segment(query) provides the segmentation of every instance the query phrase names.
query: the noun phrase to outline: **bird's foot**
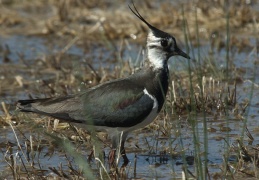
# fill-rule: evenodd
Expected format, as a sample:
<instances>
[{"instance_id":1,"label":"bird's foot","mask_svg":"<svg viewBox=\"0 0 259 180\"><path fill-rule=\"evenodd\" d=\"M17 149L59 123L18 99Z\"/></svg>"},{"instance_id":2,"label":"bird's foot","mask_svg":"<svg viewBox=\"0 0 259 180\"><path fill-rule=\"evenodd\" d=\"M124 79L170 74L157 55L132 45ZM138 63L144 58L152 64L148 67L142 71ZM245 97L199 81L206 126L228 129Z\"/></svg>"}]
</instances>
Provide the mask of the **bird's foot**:
<instances>
[{"instance_id":1,"label":"bird's foot","mask_svg":"<svg viewBox=\"0 0 259 180\"><path fill-rule=\"evenodd\" d=\"M123 159L123 163L121 167L121 168L125 168L128 164L129 163L129 159L127 158L126 153L122 153L124 154L121 154ZM124 152L125 152L125 151L124 150Z\"/></svg>"},{"instance_id":2,"label":"bird's foot","mask_svg":"<svg viewBox=\"0 0 259 180\"><path fill-rule=\"evenodd\" d=\"M110 166L111 167L115 167L117 166L115 161L116 159L116 150L114 149L110 151L108 158L108 162ZM124 149L123 151L122 149L121 154L121 155L123 159L123 163L121 167L122 168L127 166L129 162L129 159L128 159L126 154Z\"/></svg>"}]
</instances>

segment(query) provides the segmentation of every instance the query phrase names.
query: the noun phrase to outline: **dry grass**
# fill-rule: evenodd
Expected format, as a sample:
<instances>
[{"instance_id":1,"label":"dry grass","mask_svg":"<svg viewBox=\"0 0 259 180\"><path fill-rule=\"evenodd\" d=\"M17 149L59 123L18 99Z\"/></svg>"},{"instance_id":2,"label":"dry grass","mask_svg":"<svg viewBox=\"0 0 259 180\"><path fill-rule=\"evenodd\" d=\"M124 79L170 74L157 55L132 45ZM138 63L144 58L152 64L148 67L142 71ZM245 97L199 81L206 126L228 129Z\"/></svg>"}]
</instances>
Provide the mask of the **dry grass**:
<instances>
[{"instance_id":1,"label":"dry grass","mask_svg":"<svg viewBox=\"0 0 259 180\"><path fill-rule=\"evenodd\" d=\"M135 68L130 58L122 59L124 54L132 48L130 44L144 44L147 28L132 15L124 1L117 0L113 2L73 0L23 1L1 1L0 16L1 36L11 36L17 34L28 36L42 37L48 40L47 46L51 49L54 44L63 48L57 52L32 59L25 59L23 54L19 52L19 62L15 63L11 55L17 53L15 49L11 49L5 44L0 50L3 62L0 67L0 95L3 100L1 106L0 126L9 129L13 129L13 133L16 138L12 142L6 141L0 141L6 164L6 171L1 173L1 177L18 179L27 178L56 178L81 179L87 175L105 179L109 177L114 179L119 177L124 178L135 176L125 170L111 169L108 177L104 170L109 169L106 164L98 163L90 153L93 145L100 144L101 148L109 149L110 144L106 134L100 133L95 139L85 131L72 128L65 123L61 123L48 118L40 118L36 115L26 115L14 111L17 94L30 98L39 97L50 97L75 93L109 80L124 77L134 72ZM178 136L177 123L183 119L188 119L192 113L197 113L199 117L204 111L216 121L223 117L222 115L244 122L246 110L250 102L239 102L237 98L236 84L242 83L242 73L238 72L233 64L229 67L231 83L225 81L224 71L220 71L215 59L208 54L203 60L200 68L194 61L191 71L192 81L186 72L177 72L177 75L172 74L172 82L165 106L157 121L142 130L171 142L158 149L158 142L164 142L158 138L150 143L147 137L144 152L153 152L160 160L160 164L167 163L168 157L179 156L185 150L171 146ZM193 46L197 46L196 41L194 10L194 4L198 11L199 35L202 43L219 51L226 47L224 29L226 20L226 5L214 2L215 6L210 8L211 4L202 1L196 4L189 3L184 5L185 16L188 23L189 38ZM241 1L237 4L229 4L230 26L234 31L230 38L231 53L242 51L250 52L254 47L250 40L254 32L258 27L258 12L253 10L251 5L246 5ZM156 2L142 1L136 6L139 10L150 23L176 36L178 41L183 41L183 19L180 6L165 2L160 4L158 14ZM257 147L248 145L243 141L236 141L236 147L230 150L235 154L237 159L234 164L228 163L222 165L222 171L209 176L215 179L225 177L223 172L227 171L227 175L231 178L250 177L258 177L258 156ZM66 164L61 164L57 167L50 166L46 168L39 157L52 158L56 153L63 154L66 160ZM71 56L67 51L75 45L83 49L87 57ZM84 169L79 158L89 160L92 167ZM192 165L195 157L191 155L186 158L187 163ZM133 152L141 151L141 148L128 148L127 150ZM95 48L103 49L102 53L93 54ZM101 162L105 162L102 155L102 149L99 153ZM229 131L228 127L222 126L221 131ZM204 74L200 84L199 73ZM253 139L251 133L247 130L247 136ZM77 152L75 156L71 156L72 152ZM61 139L70 140L62 143ZM187 122L187 127L193 122ZM93 61L100 58L100 62ZM104 61L108 66L103 66ZM106 52L110 52L108 58ZM153 132L155 129L158 135Z\"/></svg>"}]
</instances>

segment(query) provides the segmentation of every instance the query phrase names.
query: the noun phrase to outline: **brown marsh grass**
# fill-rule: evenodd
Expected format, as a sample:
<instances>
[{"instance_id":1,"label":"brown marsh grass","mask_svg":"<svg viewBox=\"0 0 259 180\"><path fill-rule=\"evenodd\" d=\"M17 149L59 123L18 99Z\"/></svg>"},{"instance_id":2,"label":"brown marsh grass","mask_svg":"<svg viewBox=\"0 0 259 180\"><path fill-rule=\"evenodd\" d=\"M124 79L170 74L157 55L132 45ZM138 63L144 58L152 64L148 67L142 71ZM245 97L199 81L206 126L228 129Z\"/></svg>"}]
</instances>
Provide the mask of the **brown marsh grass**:
<instances>
[{"instance_id":1,"label":"brown marsh grass","mask_svg":"<svg viewBox=\"0 0 259 180\"><path fill-rule=\"evenodd\" d=\"M131 57L123 55L134 47L130 44L137 44L140 54L137 58L142 59L142 49L147 31L146 27L140 22L128 11L126 2L119 0L115 2L72 0L46 1L1 1L0 14L1 36L12 36L17 34L29 37L39 37L47 40L47 46L50 50L56 46L62 47L57 51L32 59L26 59L23 53L10 48L6 43L1 47L2 60L0 68L0 83L1 109L0 124L3 129L9 130L14 138L10 142L7 138L0 143L5 165L1 174L1 178L26 179L38 178L43 179L63 178L68 179L116 179L139 178L136 173L137 165L137 158L132 162L133 174L127 169L109 169L106 165L103 149L110 149L110 144L105 133L99 133L92 135L83 130L74 128L65 123L45 117L41 117L32 114L28 115L15 111L15 103L19 96L29 98L58 96L77 92L106 81L127 76L135 71ZM250 143L255 139L245 123L248 119L247 111L251 98L244 101L238 101L237 87L243 83L243 69L236 68L230 55L229 69L222 69L218 62L222 51L230 52L232 56L240 52L250 52L258 47L251 42L255 37L258 27L258 11L253 9L254 1L249 4L239 0L234 3L219 1L200 1L196 3L176 4L165 1L161 3L153 1L142 1L137 3L137 7L152 24L174 35L183 48L184 41L195 60L187 63L185 70L172 72L172 81L166 104L156 121L139 132L159 134L158 138L151 143L146 139L145 147L128 147L127 152L152 152L160 159L160 163L153 164L154 168L167 161L169 157L182 155L183 161L183 171L186 177L200 179L205 177L210 179L225 178L241 179L246 178L258 178L258 148ZM212 117L213 121L234 119L244 123L244 131L232 146L228 143L228 138L223 139L228 144L220 171L211 173L208 165L204 167L201 157L206 157L206 145L201 145L206 139L206 134L216 131L216 127L207 127L202 138L198 137L197 125L198 119L207 121L207 117ZM172 145L181 134L181 126L189 126L193 133L193 144L196 153L190 155L186 152L188 148L180 144L176 147ZM56 152L64 157L66 164L61 163L55 167L51 166L46 167L42 161L41 156L47 159L55 157ZM73 45L82 48L87 57L72 56L67 52ZM205 45L211 49L206 53L197 54L194 49ZM226 123L219 127L221 132L231 132L231 128ZM228 20L231 32L226 42L226 24ZM164 138L168 143L158 149L158 143ZM194 163L196 168L192 173L187 166ZM104 53L94 53L96 48L102 48ZM14 53L18 56L18 62L11 58ZM234 158L234 163L229 162L229 157ZM128 142L134 142L134 138L130 138ZM93 147L96 153L91 154ZM98 63L92 59L99 59Z\"/></svg>"}]
</instances>

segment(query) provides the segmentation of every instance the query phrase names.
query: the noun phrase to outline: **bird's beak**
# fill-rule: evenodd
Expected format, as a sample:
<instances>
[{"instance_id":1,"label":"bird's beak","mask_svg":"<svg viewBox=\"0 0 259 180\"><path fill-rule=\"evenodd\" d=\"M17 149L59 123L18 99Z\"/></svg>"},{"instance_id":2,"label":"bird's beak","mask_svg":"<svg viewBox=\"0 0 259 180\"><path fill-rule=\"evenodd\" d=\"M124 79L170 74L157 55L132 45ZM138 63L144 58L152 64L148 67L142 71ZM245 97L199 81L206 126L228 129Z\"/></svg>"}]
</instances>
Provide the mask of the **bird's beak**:
<instances>
[{"instance_id":1,"label":"bird's beak","mask_svg":"<svg viewBox=\"0 0 259 180\"><path fill-rule=\"evenodd\" d=\"M177 47L176 48L174 52L174 55L178 55L184 57L188 59L190 59L189 55L188 55L180 49Z\"/></svg>"}]
</instances>

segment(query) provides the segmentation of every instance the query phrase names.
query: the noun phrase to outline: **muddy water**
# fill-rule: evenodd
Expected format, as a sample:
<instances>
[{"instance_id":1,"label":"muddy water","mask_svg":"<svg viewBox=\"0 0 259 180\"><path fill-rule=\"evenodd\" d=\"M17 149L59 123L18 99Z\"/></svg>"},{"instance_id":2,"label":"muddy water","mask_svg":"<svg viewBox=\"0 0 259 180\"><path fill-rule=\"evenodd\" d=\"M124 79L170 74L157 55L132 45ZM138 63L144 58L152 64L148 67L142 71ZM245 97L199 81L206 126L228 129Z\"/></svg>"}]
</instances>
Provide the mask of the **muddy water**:
<instances>
[{"instance_id":1,"label":"muddy water","mask_svg":"<svg viewBox=\"0 0 259 180\"><path fill-rule=\"evenodd\" d=\"M131 142L127 142L128 156L131 162L128 169L128 177L169 179L167 177L181 177L182 166L183 158L180 154L172 156L169 154L163 156L162 160L158 153L162 151L167 147L170 140L174 140L171 145L176 151L180 152L182 148L186 148L186 155L192 156L194 151L193 144L193 136L190 125L187 125L186 118L182 117L182 122L181 135L178 137L174 136L174 131L170 138L163 138L157 131L149 132L139 130L130 134ZM237 85L237 98L240 103L247 99L249 100L252 92L252 97L249 108L249 112L247 116L247 126L254 138L253 144L259 144L259 140L258 136L259 132L257 128L259 125L259 76L256 70L256 59L252 53L246 53L245 52L232 55L236 67L242 69L241 77L243 81ZM207 127L215 129L208 133L208 151L209 169L210 173L220 171L220 167L223 162L223 156L227 147L225 139L228 139L229 144L235 143L235 140L239 137L243 130L244 121L237 120L233 117L226 121L226 117L223 115L216 120L212 117L207 117ZM0 41L2 46L8 45L11 51L8 56L12 61L7 63L20 64L17 53L22 53L25 59L32 59L59 51L62 47L56 47L53 49L48 49L48 44L43 38L20 36L13 36L9 37L0 37ZM49 166L54 167L58 167L61 163L65 165L67 161L63 153L55 151L49 159L43 156L49 151L46 147L39 155L40 164L42 168L47 170ZM8 126L0 130L0 143L8 142L16 143L13 133ZM16 93L9 94L5 91L5 96L1 96L1 101L10 102L14 102L22 97L27 97L23 89L19 89ZM126 59L134 59L141 48L132 45L132 49L124 54ZM79 57L86 56L81 48L74 45L69 49L68 54L73 54ZM3 152L0 156L0 167L1 171L7 168L7 165L3 158L10 155L4 153L4 146L1 146ZM201 117L197 124L199 132L199 138L202 143L203 137L202 131L203 125ZM184 65L181 67L175 65L180 61L177 60L170 64L171 70L176 71L180 69L185 69ZM224 66L225 51L216 55L221 57L219 62ZM133 162L136 161L137 165L136 176L134 173ZM194 171L195 165L188 165L189 170ZM222 130L222 127L229 127L229 131ZM149 152L149 146L157 148ZM99 54L101 50L95 49L94 53ZM14 147L14 153L19 152L16 147ZM19 137L21 143L24 141L22 137ZM3 60L0 56L0 63L3 64ZM29 139L30 133L25 134ZM99 66L99 61L94 65ZM85 157L90 152L85 152ZM204 47L205 53L208 48ZM106 149L106 154L108 153L108 149ZM0 111L1 115L4 113ZM135 147L137 143L138 148ZM139 152L133 152L137 150Z\"/></svg>"}]
</instances>

